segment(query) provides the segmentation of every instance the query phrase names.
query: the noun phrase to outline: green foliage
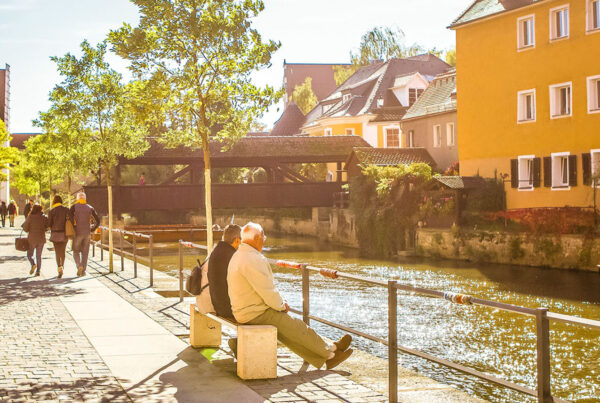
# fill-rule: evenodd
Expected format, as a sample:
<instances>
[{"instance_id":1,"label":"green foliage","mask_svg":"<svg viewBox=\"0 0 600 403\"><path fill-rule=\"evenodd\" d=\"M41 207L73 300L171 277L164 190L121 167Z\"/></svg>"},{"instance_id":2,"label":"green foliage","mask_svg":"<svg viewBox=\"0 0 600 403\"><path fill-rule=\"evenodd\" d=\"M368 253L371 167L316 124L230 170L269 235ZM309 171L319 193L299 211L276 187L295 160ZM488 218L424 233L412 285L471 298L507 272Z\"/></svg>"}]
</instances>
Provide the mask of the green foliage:
<instances>
[{"instance_id":1,"label":"green foliage","mask_svg":"<svg viewBox=\"0 0 600 403\"><path fill-rule=\"evenodd\" d=\"M554 244L553 238L545 237L538 237L534 244L534 249L536 253L541 254L548 260L552 259L562 251L562 246L560 240Z\"/></svg>"},{"instance_id":2,"label":"green foliage","mask_svg":"<svg viewBox=\"0 0 600 403\"><path fill-rule=\"evenodd\" d=\"M511 238L509 242L509 252L511 260L517 260L522 258L525 256L525 252L522 247L522 241L520 237L518 236L514 236L516 237Z\"/></svg>"},{"instance_id":3,"label":"green foliage","mask_svg":"<svg viewBox=\"0 0 600 403\"><path fill-rule=\"evenodd\" d=\"M334 79L338 87L345 82L349 78L358 70L359 66L357 65L352 65L348 66L334 66Z\"/></svg>"},{"instance_id":4,"label":"green foliage","mask_svg":"<svg viewBox=\"0 0 600 403\"><path fill-rule=\"evenodd\" d=\"M406 242L405 236L406 230L413 231L418 217L418 202L421 197L419 192L420 186L431 178L431 168L425 164L413 164L409 166L381 167L369 165L363 167L363 174L351 180L350 187L350 206L356 217L357 235L361 252L365 256L389 257L394 255L405 246Z\"/></svg>"},{"instance_id":5,"label":"green foliage","mask_svg":"<svg viewBox=\"0 0 600 403\"><path fill-rule=\"evenodd\" d=\"M10 143L11 137L3 121L0 119L0 167L5 167L8 165L13 165L19 160L18 151L16 148L8 146L3 146L7 143ZM0 170L0 181L6 180L6 174Z\"/></svg>"},{"instance_id":6,"label":"green foliage","mask_svg":"<svg viewBox=\"0 0 600 403\"><path fill-rule=\"evenodd\" d=\"M151 116L151 126L161 128L161 139L169 147L183 145L193 149L202 148L204 152L205 176L205 208L207 225L212 226L210 139L231 144L249 131L251 126L282 93L269 86L260 88L251 83L251 74L270 65L271 56L281 45L273 41L264 42L256 29L252 28L252 20L265 8L262 0L208 0L200 2L193 0L131 0L140 10L140 24L134 28L127 23L108 35L116 53L131 62L130 68L149 91L140 91L139 96L144 102L143 117ZM212 235L209 231L207 243L212 246Z\"/></svg>"},{"instance_id":7,"label":"green foliage","mask_svg":"<svg viewBox=\"0 0 600 403\"><path fill-rule=\"evenodd\" d=\"M465 210L469 212L475 212L479 213L486 212L494 212L504 210L505 202L505 192L503 183L501 181L493 180L486 180L484 186L471 190L465 204Z\"/></svg>"},{"instance_id":8,"label":"green foliage","mask_svg":"<svg viewBox=\"0 0 600 403\"><path fill-rule=\"evenodd\" d=\"M448 50L445 57L446 63L453 67L456 67L456 49L454 48L455 49Z\"/></svg>"},{"instance_id":9,"label":"green foliage","mask_svg":"<svg viewBox=\"0 0 600 403\"><path fill-rule=\"evenodd\" d=\"M297 105L304 115L311 111L317 104L318 100L312 89L312 78L307 76L303 83L295 86L293 93L292 100Z\"/></svg>"}]
</instances>

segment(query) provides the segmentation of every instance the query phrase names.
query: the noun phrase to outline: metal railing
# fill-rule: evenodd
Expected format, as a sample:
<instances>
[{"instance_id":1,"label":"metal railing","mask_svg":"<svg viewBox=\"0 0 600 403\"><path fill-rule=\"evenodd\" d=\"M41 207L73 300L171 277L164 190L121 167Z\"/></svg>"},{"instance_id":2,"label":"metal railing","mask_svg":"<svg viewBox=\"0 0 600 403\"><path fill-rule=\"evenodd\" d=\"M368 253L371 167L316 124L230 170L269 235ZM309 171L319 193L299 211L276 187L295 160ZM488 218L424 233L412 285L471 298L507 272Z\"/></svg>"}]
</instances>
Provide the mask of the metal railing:
<instances>
[{"instance_id":1,"label":"metal railing","mask_svg":"<svg viewBox=\"0 0 600 403\"><path fill-rule=\"evenodd\" d=\"M446 292L401 284L394 280L380 280L350 274L327 268L316 267L305 264L281 260L267 259L270 264L280 267L300 270L302 277L302 310L290 308L291 312L302 316L304 322L309 326L312 320L388 346L388 359L389 363L388 378L389 402L398 402L398 352L413 355L525 394L536 397L538 402L567 402L551 395L550 345L549 322L551 320L600 330L600 321L549 312L547 308L530 308L477 298L467 295ZM445 299L458 304L483 306L533 317L536 321L537 379L537 389L532 389L460 364L456 363L398 344L397 335L398 324L397 319L398 290L430 297ZM387 288L388 300L388 339L383 339L310 314L310 272L317 273L332 280L341 278ZM183 301L183 247L207 250L206 246L183 241L179 241L179 267L180 301Z\"/></svg>"},{"instance_id":2,"label":"metal railing","mask_svg":"<svg viewBox=\"0 0 600 403\"><path fill-rule=\"evenodd\" d=\"M112 229L112 232L120 235L118 241L118 249L114 244L114 239L113 242L113 252L120 255L121 263L121 271L124 271L124 259L126 255L132 258L134 267L134 278L137 278L138 259L137 248L137 239L139 238L148 239L149 281L151 286L153 286L154 270L154 248L153 235L146 234L118 229ZM92 238L91 242L93 247L92 252L92 256L95 257L95 249L98 244L100 251L100 260L103 261L104 257L104 250L108 250L109 246L102 243L104 231L109 231L109 227L100 226L100 237L99 241L96 241ZM128 252L125 248L125 236L131 236L132 252Z\"/></svg>"}]
</instances>

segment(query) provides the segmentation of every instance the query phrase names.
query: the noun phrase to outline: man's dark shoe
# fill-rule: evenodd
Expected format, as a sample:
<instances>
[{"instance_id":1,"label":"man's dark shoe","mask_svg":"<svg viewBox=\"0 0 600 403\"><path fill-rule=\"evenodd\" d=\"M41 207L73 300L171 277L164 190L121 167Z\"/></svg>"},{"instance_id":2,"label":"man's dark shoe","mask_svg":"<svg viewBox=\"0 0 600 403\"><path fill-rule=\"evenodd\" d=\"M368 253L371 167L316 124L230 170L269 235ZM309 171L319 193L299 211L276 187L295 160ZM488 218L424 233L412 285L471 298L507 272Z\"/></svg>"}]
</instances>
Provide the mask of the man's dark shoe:
<instances>
[{"instance_id":1,"label":"man's dark shoe","mask_svg":"<svg viewBox=\"0 0 600 403\"><path fill-rule=\"evenodd\" d=\"M228 345L232 352L235 358L237 358L237 351L238 339L236 338L232 338L228 340Z\"/></svg>"},{"instance_id":2,"label":"man's dark shoe","mask_svg":"<svg viewBox=\"0 0 600 403\"><path fill-rule=\"evenodd\" d=\"M343 351L347 350L351 343L352 339L352 337L348 334L346 334L336 342L333 343L336 345L336 351Z\"/></svg>"},{"instance_id":3,"label":"man's dark shoe","mask_svg":"<svg viewBox=\"0 0 600 403\"><path fill-rule=\"evenodd\" d=\"M353 349L348 349L344 351L337 351L334 353L334 357L326 361L326 366L327 370L330 370L336 367L350 357L353 352Z\"/></svg>"},{"instance_id":4,"label":"man's dark shoe","mask_svg":"<svg viewBox=\"0 0 600 403\"><path fill-rule=\"evenodd\" d=\"M38 270L35 272L35 276L40 276L40 270Z\"/></svg>"}]
</instances>

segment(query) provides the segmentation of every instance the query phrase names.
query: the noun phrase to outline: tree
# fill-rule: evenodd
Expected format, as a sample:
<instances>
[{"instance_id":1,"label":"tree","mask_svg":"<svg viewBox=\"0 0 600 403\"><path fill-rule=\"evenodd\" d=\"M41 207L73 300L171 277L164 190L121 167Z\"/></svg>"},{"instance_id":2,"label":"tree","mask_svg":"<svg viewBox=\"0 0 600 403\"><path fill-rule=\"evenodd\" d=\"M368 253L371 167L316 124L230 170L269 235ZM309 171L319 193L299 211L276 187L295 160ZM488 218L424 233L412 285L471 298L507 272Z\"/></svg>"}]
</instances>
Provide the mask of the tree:
<instances>
[{"instance_id":1,"label":"tree","mask_svg":"<svg viewBox=\"0 0 600 403\"><path fill-rule=\"evenodd\" d=\"M357 52L351 52L350 57L353 64L359 66L365 66L376 60L386 61L392 58L403 58L417 55L425 51L423 48L415 44L408 46L404 45L405 36L404 32L399 28L383 27L375 27L361 37L359 48Z\"/></svg>"},{"instance_id":2,"label":"tree","mask_svg":"<svg viewBox=\"0 0 600 403\"><path fill-rule=\"evenodd\" d=\"M133 111L137 100L134 94L121 82L122 78L120 74L111 68L105 60L106 50L106 43L102 42L95 48L85 41L81 43L82 56L78 58L72 54L50 58L56 63L59 74L63 77L63 81L52 90L50 98L53 103L53 112L59 117L65 117L70 125L67 133L77 133L81 149L94 161L94 165L101 167L105 174L108 196L109 234L109 268L113 272L113 202L112 187L114 178L112 172L117 163L119 157L134 158L144 153L148 146L145 136L148 132L147 127L136 120Z\"/></svg>"},{"instance_id":3,"label":"tree","mask_svg":"<svg viewBox=\"0 0 600 403\"><path fill-rule=\"evenodd\" d=\"M251 83L251 75L254 71L270 66L271 56L281 45L273 41L263 42L260 34L252 27L251 20L265 8L262 0L230 0L131 0L139 8L141 15L138 27L134 28L127 24L109 34L109 38L117 54L131 62L130 68L134 74L163 91L162 103L153 105L163 113L153 114L161 120L153 123L163 127L162 141L169 146L183 145L193 149L203 149L205 178L205 206L207 229L207 247L212 250L211 160L209 142L213 140L231 144L247 132L255 120L262 115L266 108L281 96L281 91L276 91L271 87L259 88Z\"/></svg>"},{"instance_id":4,"label":"tree","mask_svg":"<svg viewBox=\"0 0 600 403\"><path fill-rule=\"evenodd\" d=\"M312 89L312 77L306 77L303 83L295 86L293 92L292 99L296 104L302 112L305 115L313 109L317 104L318 100Z\"/></svg>"},{"instance_id":5,"label":"tree","mask_svg":"<svg viewBox=\"0 0 600 403\"><path fill-rule=\"evenodd\" d=\"M352 64L354 65L345 66L341 65L342 66L334 66L334 79L338 87L347 80L351 76L357 71L360 66Z\"/></svg>"},{"instance_id":6,"label":"tree","mask_svg":"<svg viewBox=\"0 0 600 403\"><path fill-rule=\"evenodd\" d=\"M445 60L446 58L446 63L453 67L456 67L456 50L454 47L454 49L447 50Z\"/></svg>"},{"instance_id":7,"label":"tree","mask_svg":"<svg viewBox=\"0 0 600 403\"><path fill-rule=\"evenodd\" d=\"M0 167L7 167L11 165L15 164L18 158L18 152L16 148L10 146L11 137L3 121L0 119ZM0 169L0 181L4 181L7 179L7 175L5 174L4 169Z\"/></svg>"}]
</instances>

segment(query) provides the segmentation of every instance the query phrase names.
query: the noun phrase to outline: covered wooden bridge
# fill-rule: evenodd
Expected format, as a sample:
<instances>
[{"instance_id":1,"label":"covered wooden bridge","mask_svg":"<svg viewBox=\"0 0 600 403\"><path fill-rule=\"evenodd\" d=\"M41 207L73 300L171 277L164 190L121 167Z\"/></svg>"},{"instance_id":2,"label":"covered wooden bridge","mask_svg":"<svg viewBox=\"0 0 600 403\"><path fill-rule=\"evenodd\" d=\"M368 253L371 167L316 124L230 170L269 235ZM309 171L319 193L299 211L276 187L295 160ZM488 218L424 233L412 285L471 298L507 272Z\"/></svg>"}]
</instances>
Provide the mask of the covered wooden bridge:
<instances>
[{"instance_id":1,"label":"covered wooden bridge","mask_svg":"<svg viewBox=\"0 0 600 403\"><path fill-rule=\"evenodd\" d=\"M223 184L212 184L212 208L267 208L290 207L328 207L333 205L334 194L341 191L342 181L342 165L355 147L369 147L368 143L359 136L333 136L319 137L297 136L246 136L230 147L220 143L211 143L211 162L213 168L262 167L267 173L267 183ZM182 147L169 149L151 139L151 147L143 156L130 160L122 159L117 167L114 191L114 205L116 214L146 210L203 209L204 205L204 190L203 179L204 161L202 149L192 150ZM159 185L120 185L120 169L121 165L182 165L186 166ZM322 163L335 164L337 173L335 182L313 182L288 167L300 163ZM106 185L85 186L88 200L101 213L108 212ZM188 184L175 183L185 175L189 176Z\"/></svg>"}]
</instances>

